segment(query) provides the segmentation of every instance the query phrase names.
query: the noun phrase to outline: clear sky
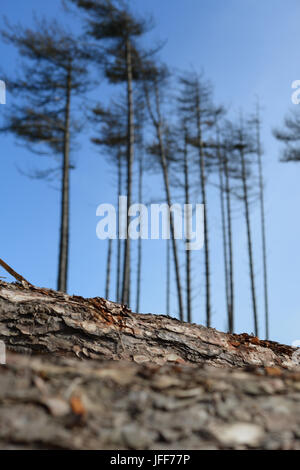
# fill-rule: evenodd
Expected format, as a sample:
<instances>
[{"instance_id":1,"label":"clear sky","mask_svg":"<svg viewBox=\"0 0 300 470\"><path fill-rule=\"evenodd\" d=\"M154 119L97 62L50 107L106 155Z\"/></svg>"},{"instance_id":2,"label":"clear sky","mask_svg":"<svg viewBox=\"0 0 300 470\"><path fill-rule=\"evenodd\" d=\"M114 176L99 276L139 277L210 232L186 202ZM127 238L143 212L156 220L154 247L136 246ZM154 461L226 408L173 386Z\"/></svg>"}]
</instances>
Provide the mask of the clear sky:
<instances>
[{"instance_id":1,"label":"clear sky","mask_svg":"<svg viewBox=\"0 0 300 470\"><path fill-rule=\"evenodd\" d=\"M242 108L245 112L253 112L256 96L261 100L263 124L262 139L265 153L266 203L271 339L289 344L300 338L300 250L299 246L300 232L299 212L300 192L300 165L279 163L280 147L272 135L272 128L281 125L284 116L291 107L291 82L300 78L299 41L300 2L295 0L132 0L133 10L154 17L155 27L145 41L148 45L167 40L160 57L174 70L194 68L199 71L203 68L207 77L213 81L216 102L229 106L231 115L235 117ZM39 158L18 145L12 136L1 136L1 234L1 256L30 282L55 289L57 272L59 214L59 184L29 179L20 173L19 169L26 171L39 167ZM72 173L71 206L71 234L69 292L85 296L103 296L107 242L96 239L96 207L103 202L115 202L114 184L116 180L113 168L108 166L104 157L97 153L90 142L90 128L79 138L80 148L73 154L78 168ZM144 246L141 311L146 312L165 313L165 243L161 241L146 241ZM245 230L242 220L242 207L237 205L235 209L234 232L236 298L236 332L253 331L249 285ZM224 293L220 212L216 191L210 188L211 205L209 220L212 233L212 284L213 326L221 330L225 330L226 320ZM79 20L69 16L62 10L60 0L1 0L1 12L13 23L31 24L33 13L54 17L80 31ZM259 303L260 336L264 337L262 270L260 256L259 207L253 207L252 219L255 244L255 269ZM194 321L204 323L204 285L203 268L195 257L193 272L193 281L199 296L194 302ZM16 73L20 60L12 47L0 42L1 69L7 74ZM97 100L106 99L112 88L103 83L89 98ZM161 194L161 180L157 178L154 185L154 194ZM173 285L172 311L176 313L175 285ZM6 107L10 105L12 97L8 95ZM149 190L150 182L145 184L145 193ZM7 276L1 270L0 276Z\"/></svg>"}]
</instances>

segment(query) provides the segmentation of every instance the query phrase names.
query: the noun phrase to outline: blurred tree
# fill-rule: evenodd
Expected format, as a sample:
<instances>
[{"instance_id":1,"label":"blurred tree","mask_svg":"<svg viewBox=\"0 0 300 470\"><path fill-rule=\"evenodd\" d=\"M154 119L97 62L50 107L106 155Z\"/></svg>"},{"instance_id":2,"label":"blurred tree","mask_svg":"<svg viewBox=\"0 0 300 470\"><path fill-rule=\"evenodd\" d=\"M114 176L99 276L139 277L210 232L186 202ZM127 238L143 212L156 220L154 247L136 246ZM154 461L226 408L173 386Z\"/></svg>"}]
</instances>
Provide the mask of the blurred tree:
<instances>
[{"instance_id":1,"label":"blurred tree","mask_svg":"<svg viewBox=\"0 0 300 470\"><path fill-rule=\"evenodd\" d=\"M185 114L190 135L189 142L197 148L199 157L200 179L201 196L204 207L204 239L205 261L205 270L206 290L205 294L206 300L206 325L211 327L211 308L210 267L209 244L208 215L207 182L207 174L209 170L210 162L209 154L205 147L205 139L208 138L206 134L211 134L214 122L215 107L212 102L212 91L210 83L204 80L203 76L195 73L186 73L180 77L180 83L182 88L180 100L182 110Z\"/></svg>"},{"instance_id":2,"label":"blurred tree","mask_svg":"<svg viewBox=\"0 0 300 470\"><path fill-rule=\"evenodd\" d=\"M136 142L138 162L138 203L143 205L143 188L144 166L144 132L145 120L144 103L140 96L140 99L136 107ZM142 241L141 236L138 240L138 247L137 270L137 275L136 298L136 312L139 313L140 311L141 285L142 259Z\"/></svg>"},{"instance_id":3,"label":"blurred tree","mask_svg":"<svg viewBox=\"0 0 300 470\"><path fill-rule=\"evenodd\" d=\"M168 148L168 143L172 143L170 136L169 127L163 117L161 110L161 103L163 90L166 86L169 73L165 67L157 67L153 64L148 64L144 78L144 91L149 115L155 130L156 138L156 142L151 149L152 154L158 156L159 161L162 171L167 204L170 209L172 205L169 177L169 165L171 158L167 157L173 153ZM172 244L175 269L177 292L179 317L182 322L184 318L180 270L178 251L175 234L175 228L172 214L170 214L170 228Z\"/></svg>"},{"instance_id":4,"label":"blurred tree","mask_svg":"<svg viewBox=\"0 0 300 470\"><path fill-rule=\"evenodd\" d=\"M259 194L261 221L262 252L263 267L264 289L264 296L265 318L265 336L268 341L269 337L269 311L268 288L267 263L266 233L265 209L264 182L263 168L262 157L263 152L261 142L261 123L259 103L257 103L255 116L250 120L249 124L255 126L256 142L255 150L256 152L257 158Z\"/></svg>"},{"instance_id":5,"label":"blurred tree","mask_svg":"<svg viewBox=\"0 0 300 470\"><path fill-rule=\"evenodd\" d=\"M252 305L255 337L259 335L259 331L257 305L255 279L254 262L252 237L250 211L250 194L249 181L251 173L251 168L253 164L253 156L255 152L255 143L251 128L245 126L243 118L241 115L240 122L235 126L233 135L234 149L240 157L240 175L239 175L242 185L242 195L240 196L244 204L244 211L247 233L248 256L249 260L249 269L251 289Z\"/></svg>"},{"instance_id":6,"label":"blurred tree","mask_svg":"<svg viewBox=\"0 0 300 470\"><path fill-rule=\"evenodd\" d=\"M70 170L72 166L70 162L70 152L74 138L74 134L80 132L79 122L73 119L73 98L83 96L92 84L89 79L87 65L90 55L81 47L80 42L67 31L60 27L56 21L35 20L34 29L25 28L20 25L14 26L7 24L2 33L3 39L17 48L20 54L25 60L19 70L19 78L6 78L9 89L18 100L13 106L6 108L5 123L1 131L12 133L19 139L24 141L31 150L41 155L46 153L55 155L60 163L58 168L38 172L33 176L41 178L53 177L58 170L61 175L62 184L61 191L61 213L58 278L57 289L66 293L67 285L69 242L69 216Z\"/></svg>"},{"instance_id":7,"label":"blurred tree","mask_svg":"<svg viewBox=\"0 0 300 470\"><path fill-rule=\"evenodd\" d=\"M284 162L296 162L300 161L300 115L299 111L293 111L286 116L284 120L284 125L283 129L276 129L272 132L277 139L284 144L284 148L282 152L281 161Z\"/></svg>"},{"instance_id":8,"label":"blurred tree","mask_svg":"<svg viewBox=\"0 0 300 470\"><path fill-rule=\"evenodd\" d=\"M140 79L143 60L146 54L139 49L137 42L150 28L150 22L138 18L131 13L127 3L121 0L68 0L86 13L86 31L89 36L102 44L101 57L104 61L105 74L109 81L114 84L126 83L127 91L127 209L127 231L129 227L130 218L128 212L132 202L132 179L134 156L134 115L133 92L133 82ZM130 305L131 249L130 239L128 235L125 241L123 276L122 303Z\"/></svg>"},{"instance_id":9,"label":"blurred tree","mask_svg":"<svg viewBox=\"0 0 300 470\"><path fill-rule=\"evenodd\" d=\"M124 164L126 160L127 132L126 115L126 106L122 97L117 102L112 100L108 107L104 107L99 104L92 109L92 115L91 120L97 127L98 136L91 139L94 144L104 149L108 162L117 167L117 184L118 212L117 223L118 227L117 254L116 287L116 300L119 302L122 296L121 289L121 252L120 223L120 208L119 199L122 194L122 175ZM106 299L109 293L110 285L111 255L112 245L112 241L109 239L108 246L106 277Z\"/></svg>"}]
</instances>

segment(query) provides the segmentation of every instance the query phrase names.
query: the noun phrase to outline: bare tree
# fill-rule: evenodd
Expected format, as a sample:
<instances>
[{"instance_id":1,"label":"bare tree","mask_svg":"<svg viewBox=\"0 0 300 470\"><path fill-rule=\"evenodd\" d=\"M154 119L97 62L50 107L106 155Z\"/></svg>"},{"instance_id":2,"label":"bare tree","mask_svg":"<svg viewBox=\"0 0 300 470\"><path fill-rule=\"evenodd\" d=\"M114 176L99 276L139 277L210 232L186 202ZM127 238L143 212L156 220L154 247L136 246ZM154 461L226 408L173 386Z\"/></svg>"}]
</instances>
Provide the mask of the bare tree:
<instances>
[{"instance_id":1,"label":"bare tree","mask_svg":"<svg viewBox=\"0 0 300 470\"><path fill-rule=\"evenodd\" d=\"M223 157L224 172L225 178L226 210L227 208L227 220L228 242L229 271L228 285L229 291L229 323L228 321L229 332L234 333L234 284L233 261L233 241L232 220L231 197L231 193L230 174L228 162L228 155L226 152Z\"/></svg>"},{"instance_id":2,"label":"bare tree","mask_svg":"<svg viewBox=\"0 0 300 470\"><path fill-rule=\"evenodd\" d=\"M52 177L58 170L61 175L61 211L58 280L57 289L66 293L67 284L69 245L70 170L72 166L70 159L70 152L74 134L79 132L80 126L72 118L72 99L84 94L89 87L87 64L90 56L82 49L79 41L68 32L64 30L55 22L40 21L36 20L34 29L24 28L19 25L15 27L8 25L2 33L4 40L15 46L25 60L19 70L19 78L14 79L6 78L9 88L15 96L19 97L18 105L11 106L6 115L6 121L2 131L13 133L17 138L24 141L30 149L40 155L48 153L59 157L59 167L42 172L37 172L34 176L41 178Z\"/></svg>"},{"instance_id":3,"label":"bare tree","mask_svg":"<svg viewBox=\"0 0 300 470\"><path fill-rule=\"evenodd\" d=\"M210 281L210 267L209 244L208 215L207 185L208 161L208 156L205 149L205 135L207 131L211 132L214 119L215 109L212 102L212 91L210 83L205 80L202 75L200 76L194 73L190 73L180 77L180 82L182 89L180 98L181 108L186 116L188 125L190 129L189 133L191 136L189 139L190 143L198 149L200 176L201 201L204 206L204 239L205 261L205 279L206 287L205 291L206 305L206 325L211 327L211 304Z\"/></svg>"},{"instance_id":4,"label":"bare tree","mask_svg":"<svg viewBox=\"0 0 300 470\"><path fill-rule=\"evenodd\" d=\"M143 53L138 49L137 39L142 37L151 27L150 22L139 19L131 13L129 8L126 2L115 0L67 0L83 10L87 14L86 21L88 35L105 46L101 51L101 56L104 60L105 75L112 84L126 83L127 105L127 216L127 229L128 231L130 222L129 211L132 200L132 177L134 157L134 114L133 91L133 82L140 79L141 62L143 62ZM130 272L131 246L129 234L128 233L125 241L123 282L122 293L122 303L130 305Z\"/></svg>"},{"instance_id":5,"label":"bare tree","mask_svg":"<svg viewBox=\"0 0 300 470\"><path fill-rule=\"evenodd\" d=\"M266 339L269 339L269 311L268 288L267 263L266 233L265 211L264 184L264 180L262 160L262 155L263 153L261 143L261 123L260 114L259 103L257 103L256 112L256 116L249 122L254 124L256 133L256 150L259 182L259 199L260 203L261 225L262 249L263 267L264 289L264 296L265 318L265 331Z\"/></svg>"},{"instance_id":6,"label":"bare tree","mask_svg":"<svg viewBox=\"0 0 300 470\"><path fill-rule=\"evenodd\" d=\"M166 315L169 316L170 314L170 294L171 276L171 268L170 263L171 265L170 246L170 240L167 240L166 251Z\"/></svg>"},{"instance_id":7,"label":"bare tree","mask_svg":"<svg viewBox=\"0 0 300 470\"><path fill-rule=\"evenodd\" d=\"M137 107L136 116L137 123L136 124L136 139L138 158L138 200L139 204L143 204L143 187L144 165L144 140L143 136L144 128L144 103L139 102ZM136 300L136 312L140 312L141 283L142 255L142 240L139 236L138 243L137 275Z\"/></svg>"},{"instance_id":8,"label":"bare tree","mask_svg":"<svg viewBox=\"0 0 300 470\"><path fill-rule=\"evenodd\" d=\"M243 121L241 117L240 124L237 126L235 136L236 137L235 144L235 148L238 152L240 157L241 171L240 175L242 181L244 210L246 224L249 264L249 268L251 288L252 305L255 336L259 336L259 330L257 308L256 292L254 267L253 248L250 213L248 179L249 175L248 171L249 167L247 164L246 156L253 154L253 147L252 136L246 133Z\"/></svg>"},{"instance_id":9,"label":"bare tree","mask_svg":"<svg viewBox=\"0 0 300 470\"><path fill-rule=\"evenodd\" d=\"M186 125L184 127L184 147L183 151L184 161L184 179L185 199L185 203L188 207L190 204L190 183L189 172L190 168L188 154L188 131ZM186 291L187 301L186 299L187 307L187 321L192 324L192 297L191 274L191 251L187 249L185 250L186 258ZM186 218L186 230L187 240L190 240L191 233L190 232L190 227L191 223L190 218L193 214L189 214Z\"/></svg>"},{"instance_id":10,"label":"bare tree","mask_svg":"<svg viewBox=\"0 0 300 470\"><path fill-rule=\"evenodd\" d=\"M283 129L276 129L272 132L277 139L284 144L284 147L281 156L281 162L296 162L300 161L300 115L299 111L293 111L286 116L284 120L284 125Z\"/></svg>"},{"instance_id":11,"label":"bare tree","mask_svg":"<svg viewBox=\"0 0 300 470\"><path fill-rule=\"evenodd\" d=\"M234 135L233 135L231 123L227 121L226 125L223 127L221 137L221 147L219 148L220 170L224 177L221 176L221 183L225 196L225 208L226 230L227 235L224 239L227 244L227 257L228 261L227 270L228 304L228 331L233 334L234 330L234 278L233 255L233 241L232 218L232 200L233 190L231 182L231 178L237 178L240 173L237 160L234 153Z\"/></svg>"},{"instance_id":12,"label":"bare tree","mask_svg":"<svg viewBox=\"0 0 300 470\"><path fill-rule=\"evenodd\" d=\"M113 100L107 108L99 104L93 108L91 119L94 124L97 125L97 136L91 139L94 144L104 149L108 161L117 167L117 190L118 206L117 229L118 233L117 250L116 295L116 300L121 302L121 250L120 225L120 207L119 203L122 192L122 168L126 156L127 134L126 122L124 118L124 104L121 96L117 103ZM111 242L108 245L107 265L106 288L107 293L109 289L111 254Z\"/></svg>"},{"instance_id":13,"label":"bare tree","mask_svg":"<svg viewBox=\"0 0 300 470\"><path fill-rule=\"evenodd\" d=\"M172 205L171 200L171 195L169 179L168 162L165 145L164 133L166 132L167 128L166 122L164 120L161 111L161 95L163 87L166 85L167 77L168 73L165 67L157 68L153 66L152 73L148 73L145 77L144 82L144 90L149 114L155 130L160 163L163 175L166 198L166 201L170 209ZM178 303L179 315L180 320L184 319L180 270L178 252L175 234L174 220L172 214L170 214L170 227L174 260L176 279Z\"/></svg>"},{"instance_id":14,"label":"bare tree","mask_svg":"<svg viewBox=\"0 0 300 470\"><path fill-rule=\"evenodd\" d=\"M226 194L225 189L224 176L224 153L221 148L220 141L219 130L217 126L216 140L218 165L219 183L220 206L221 210L221 219L222 231L223 247L224 263L225 285L226 302L228 323L228 331L232 333L233 332L232 317L232 310L230 304L230 285L229 272L228 257L229 259L228 248L227 232L228 228L228 216L226 220L226 210L224 197Z\"/></svg>"}]
</instances>

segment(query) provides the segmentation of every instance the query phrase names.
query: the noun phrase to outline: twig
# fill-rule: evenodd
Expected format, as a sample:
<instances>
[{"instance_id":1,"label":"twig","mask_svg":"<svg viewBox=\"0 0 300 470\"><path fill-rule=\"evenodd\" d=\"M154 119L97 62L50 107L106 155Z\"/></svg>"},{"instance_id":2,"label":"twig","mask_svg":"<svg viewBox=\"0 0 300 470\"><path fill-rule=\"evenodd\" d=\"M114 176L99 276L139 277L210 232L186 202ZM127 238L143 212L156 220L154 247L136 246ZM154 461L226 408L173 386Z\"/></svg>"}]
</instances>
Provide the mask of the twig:
<instances>
[{"instance_id":1,"label":"twig","mask_svg":"<svg viewBox=\"0 0 300 470\"><path fill-rule=\"evenodd\" d=\"M16 272L0 258L0 265L11 275L25 287L30 286L32 286L33 285L29 282L23 277Z\"/></svg>"}]
</instances>

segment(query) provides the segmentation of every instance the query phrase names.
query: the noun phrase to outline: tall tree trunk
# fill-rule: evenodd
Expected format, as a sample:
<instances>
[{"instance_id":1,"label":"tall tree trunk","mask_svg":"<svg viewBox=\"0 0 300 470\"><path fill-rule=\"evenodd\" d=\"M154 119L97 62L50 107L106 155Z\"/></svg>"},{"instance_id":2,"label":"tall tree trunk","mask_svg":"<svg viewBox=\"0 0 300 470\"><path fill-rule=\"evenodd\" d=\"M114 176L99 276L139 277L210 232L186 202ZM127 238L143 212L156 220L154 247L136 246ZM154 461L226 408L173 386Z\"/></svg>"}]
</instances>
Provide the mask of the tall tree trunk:
<instances>
[{"instance_id":1,"label":"tall tree trunk","mask_svg":"<svg viewBox=\"0 0 300 470\"><path fill-rule=\"evenodd\" d=\"M207 207L206 184L205 163L205 159L203 147L202 136L201 122L200 109L200 100L198 96L197 103L197 124L198 140L200 163L200 179L202 199L202 203L204 206L204 237L205 259L205 267L206 289L206 326L209 327L211 326L211 314L210 291L210 270L209 247Z\"/></svg>"},{"instance_id":2,"label":"tall tree trunk","mask_svg":"<svg viewBox=\"0 0 300 470\"><path fill-rule=\"evenodd\" d=\"M132 71L132 60L131 45L129 37L126 42L126 58L127 80L127 95L128 117L128 129L127 136L128 140L127 145L127 236L125 241L124 264L123 289L122 298L123 305L124 304L130 305L130 264L131 266L130 257L131 256L130 249L131 245L129 235L129 224L130 220L129 213L129 209L131 205L132 193L132 172L134 156L134 136L133 95L132 84L133 80Z\"/></svg>"},{"instance_id":3,"label":"tall tree trunk","mask_svg":"<svg viewBox=\"0 0 300 470\"><path fill-rule=\"evenodd\" d=\"M170 240L167 240L167 248L166 267L166 315L170 316L170 286L171 282L170 275L171 271L170 266Z\"/></svg>"},{"instance_id":4,"label":"tall tree trunk","mask_svg":"<svg viewBox=\"0 0 300 470\"><path fill-rule=\"evenodd\" d=\"M108 299L109 299L110 284L111 270L112 249L112 240L113 239L109 238L108 243L107 261L106 274L106 279L105 298Z\"/></svg>"},{"instance_id":5,"label":"tall tree trunk","mask_svg":"<svg viewBox=\"0 0 300 470\"><path fill-rule=\"evenodd\" d=\"M258 325L257 311L256 298L255 282L254 275L254 269L252 247L251 228L250 217L247 181L246 170L245 157L244 153L243 146L241 146L240 152L242 172L243 196L245 211L245 215L247 231L248 250L249 262L249 267L251 287L251 291L253 312L254 324L255 332L255 336L258 336L259 332Z\"/></svg>"},{"instance_id":6,"label":"tall tree trunk","mask_svg":"<svg viewBox=\"0 0 300 470\"><path fill-rule=\"evenodd\" d=\"M149 92L146 85L144 89L149 113L151 117L156 133L159 147L160 159L162 170L165 189L167 203L170 209L172 205L171 200L169 180L168 171L168 164L165 152L165 148L163 140L162 131L162 120L161 116L160 105L159 92L157 83L155 83L155 94L156 108L157 118L154 116L151 105L149 96ZM176 278L177 293L178 301L179 317L182 322L184 317L183 312L183 307L180 274L179 263L175 233L174 222L171 212L170 215L170 226L174 261Z\"/></svg>"},{"instance_id":7,"label":"tall tree trunk","mask_svg":"<svg viewBox=\"0 0 300 470\"><path fill-rule=\"evenodd\" d=\"M187 315L187 321L192 324L192 312L191 289L191 250L185 250L186 256L186 281ZM188 158L187 135L187 130L185 127L184 134L184 176L185 198L185 204L188 205L190 204L189 189L189 177ZM186 219L186 230L187 240L190 240L190 221L188 216Z\"/></svg>"},{"instance_id":8,"label":"tall tree trunk","mask_svg":"<svg viewBox=\"0 0 300 470\"><path fill-rule=\"evenodd\" d=\"M60 243L59 258L59 267L57 289L63 292L67 291L68 260L69 240L69 195L70 187L69 189L70 165L70 106L72 82L72 69L70 63L67 74L66 93L65 118L64 140L63 161L62 189L61 210Z\"/></svg>"},{"instance_id":9,"label":"tall tree trunk","mask_svg":"<svg viewBox=\"0 0 300 470\"><path fill-rule=\"evenodd\" d=\"M158 116L158 120L156 123L156 127L157 135L160 151L161 163L163 174L165 189L167 203L170 209L172 205L171 200L170 187L169 182L168 167L163 139L162 135L161 122L160 105L157 86L156 89L156 103ZM170 215L170 226L172 242L174 262L175 266L176 281L178 301L179 317L182 322L184 318L183 311L182 293L179 263L177 245L175 235L174 221L171 212Z\"/></svg>"},{"instance_id":10,"label":"tall tree trunk","mask_svg":"<svg viewBox=\"0 0 300 470\"><path fill-rule=\"evenodd\" d=\"M225 205L224 196L225 192L224 183L224 166L220 150L219 140L219 136L217 133L217 149L218 167L219 177L220 199L221 215L222 233L223 245L224 261L225 283L226 302L227 310L228 326L228 330L231 334L232 330L231 320L230 297L230 290L228 260L228 251L227 232L227 228L225 212Z\"/></svg>"},{"instance_id":11,"label":"tall tree trunk","mask_svg":"<svg viewBox=\"0 0 300 470\"><path fill-rule=\"evenodd\" d=\"M231 201L231 193L230 180L228 168L228 159L227 155L224 155L224 169L225 181L226 201L227 217L228 243L229 265L229 312L230 310L229 319L229 331L233 333L234 331L234 285L233 262L233 252L232 229L232 224Z\"/></svg>"},{"instance_id":12,"label":"tall tree trunk","mask_svg":"<svg viewBox=\"0 0 300 470\"><path fill-rule=\"evenodd\" d=\"M265 315L265 331L266 339L269 339L269 318L268 295L267 268L267 260L266 241L265 218L264 195L264 182L262 164L262 155L260 135L260 122L259 109L257 109L256 124L257 148L257 158L259 177L260 208L261 210L261 224L262 246L263 265L264 287L264 293Z\"/></svg>"},{"instance_id":13,"label":"tall tree trunk","mask_svg":"<svg viewBox=\"0 0 300 470\"><path fill-rule=\"evenodd\" d=\"M122 169L121 154L119 154L118 159L118 209L117 228L118 232L117 249L117 259L116 282L116 301L119 302L121 301L121 249L120 226L120 199L119 199L122 194Z\"/></svg>"},{"instance_id":14,"label":"tall tree trunk","mask_svg":"<svg viewBox=\"0 0 300 470\"><path fill-rule=\"evenodd\" d=\"M140 303L141 281L141 275L142 253L142 240L140 237L138 240L138 250L137 271L137 289L136 308L136 312L139 313L140 309ZM139 164L139 185L138 192L139 204L142 204L143 192L142 193L143 175L143 149L141 144L141 149Z\"/></svg>"}]
</instances>

